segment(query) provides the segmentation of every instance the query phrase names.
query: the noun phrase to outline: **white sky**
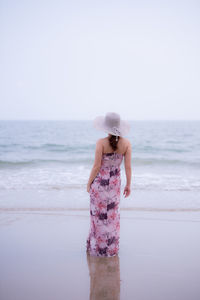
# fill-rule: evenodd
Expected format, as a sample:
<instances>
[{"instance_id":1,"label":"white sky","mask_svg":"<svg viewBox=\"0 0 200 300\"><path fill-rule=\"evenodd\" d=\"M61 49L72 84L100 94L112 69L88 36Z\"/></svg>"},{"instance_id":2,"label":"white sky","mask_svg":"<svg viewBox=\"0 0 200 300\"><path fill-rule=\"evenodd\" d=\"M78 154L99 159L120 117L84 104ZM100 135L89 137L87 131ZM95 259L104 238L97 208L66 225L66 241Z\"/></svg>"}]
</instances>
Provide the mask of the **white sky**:
<instances>
[{"instance_id":1,"label":"white sky","mask_svg":"<svg viewBox=\"0 0 200 300\"><path fill-rule=\"evenodd\" d=\"M123 118L135 120L142 119L200 119L200 2L191 0L185 1L163 0L155 1L144 0L138 1L117 0L113 1L43 0L18 1L0 0L0 119L92 119L97 115L103 115L110 110L120 113Z\"/></svg>"}]
</instances>

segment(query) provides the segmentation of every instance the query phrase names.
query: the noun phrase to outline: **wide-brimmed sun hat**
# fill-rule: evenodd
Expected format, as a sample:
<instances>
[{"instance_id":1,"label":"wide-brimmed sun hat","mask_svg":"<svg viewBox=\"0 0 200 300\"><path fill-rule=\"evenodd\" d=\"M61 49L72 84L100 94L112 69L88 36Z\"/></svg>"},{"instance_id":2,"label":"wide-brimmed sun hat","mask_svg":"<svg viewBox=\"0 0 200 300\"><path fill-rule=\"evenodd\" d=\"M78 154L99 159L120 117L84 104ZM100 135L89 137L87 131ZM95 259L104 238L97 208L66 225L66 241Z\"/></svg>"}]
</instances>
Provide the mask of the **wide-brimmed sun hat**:
<instances>
[{"instance_id":1,"label":"wide-brimmed sun hat","mask_svg":"<svg viewBox=\"0 0 200 300\"><path fill-rule=\"evenodd\" d=\"M99 116L94 119L93 124L96 129L101 130L105 132L109 133L115 136L122 136L126 135L129 131L130 130L130 126L128 122L120 118L120 115L114 112L109 112L104 116Z\"/></svg>"}]
</instances>

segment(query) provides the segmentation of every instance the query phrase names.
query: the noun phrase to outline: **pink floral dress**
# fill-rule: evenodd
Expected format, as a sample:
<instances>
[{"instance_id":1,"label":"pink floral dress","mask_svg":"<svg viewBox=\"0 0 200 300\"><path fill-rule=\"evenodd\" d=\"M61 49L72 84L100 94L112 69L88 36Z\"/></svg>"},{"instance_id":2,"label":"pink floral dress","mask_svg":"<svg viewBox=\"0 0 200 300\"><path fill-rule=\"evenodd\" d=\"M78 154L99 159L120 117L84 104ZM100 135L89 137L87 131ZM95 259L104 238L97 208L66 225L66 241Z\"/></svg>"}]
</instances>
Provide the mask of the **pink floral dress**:
<instances>
[{"instance_id":1,"label":"pink floral dress","mask_svg":"<svg viewBox=\"0 0 200 300\"><path fill-rule=\"evenodd\" d=\"M107 153L103 154L102 158L101 167L98 174L93 181L91 185L90 192L90 228L88 237L86 243L87 252L93 256L105 256L109 257L118 254L119 249L120 227L120 189L121 185L120 166L123 159L123 154L115 153Z\"/></svg>"}]
</instances>

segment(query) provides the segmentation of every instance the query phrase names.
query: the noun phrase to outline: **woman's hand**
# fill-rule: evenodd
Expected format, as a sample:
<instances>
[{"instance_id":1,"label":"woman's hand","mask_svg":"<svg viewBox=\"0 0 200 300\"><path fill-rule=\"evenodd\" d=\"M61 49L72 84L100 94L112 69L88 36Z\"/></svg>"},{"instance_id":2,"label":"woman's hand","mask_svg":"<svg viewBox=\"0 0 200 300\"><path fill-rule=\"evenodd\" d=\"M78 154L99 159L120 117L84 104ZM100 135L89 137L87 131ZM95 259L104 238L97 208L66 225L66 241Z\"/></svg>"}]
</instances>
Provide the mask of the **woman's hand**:
<instances>
[{"instance_id":1,"label":"woman's hand","mask_svg":"<svg viewBox=\"0 0 200 300\"><path fill-rule=\"evenodd\" d=\"M130 187L129 185L126 185L124 189L123 195L125 195L125 198L129 196L131 192Z\"/></svg>"},{"instance_id":2,"label":"woman's hand","mask_svg":"<svg viewBox=\"0 0 200 300\"><path fill-rule=\"evenodd\" d=\"M91 185L91 184L88 183L87 186L87 192L89 193Z\"/></svg>"}]
</instances>

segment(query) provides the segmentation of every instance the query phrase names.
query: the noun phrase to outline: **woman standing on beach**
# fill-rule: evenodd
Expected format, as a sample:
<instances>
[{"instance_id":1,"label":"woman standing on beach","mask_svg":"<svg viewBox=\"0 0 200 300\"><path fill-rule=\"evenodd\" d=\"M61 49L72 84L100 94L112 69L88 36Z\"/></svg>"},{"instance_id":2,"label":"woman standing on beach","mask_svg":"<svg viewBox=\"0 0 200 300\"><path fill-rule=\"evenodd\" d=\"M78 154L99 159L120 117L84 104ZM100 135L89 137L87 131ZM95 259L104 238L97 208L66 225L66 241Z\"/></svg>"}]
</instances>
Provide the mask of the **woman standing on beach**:
<instances>
[{"instance_id":1,"label":"woman standing on beach","mask_svg":"<svg viewBox=\"0 0 200 300\"><path fill-rule=\"evenodd\" d=\"M130 195L131 175L131 144L128 139L122 137L127 134L130 128L129 124L125 121L121 120L119 115L115 113L107 113L105 117L100 116L95 119L94 124L96 128L108 133L107 137L98 140L96 144L95 158L93 167L91 171L87 186L87 190L90 195L90 229L86 244L87 253L93 256L108 256L108 257L117 255L119 250L120 226L120 213L119 209L120 201L120 190L121 186L120 167L124 156L125 171L126 173L126 185L124 189L125 198Z\"/></svg>"}]
</instances>

